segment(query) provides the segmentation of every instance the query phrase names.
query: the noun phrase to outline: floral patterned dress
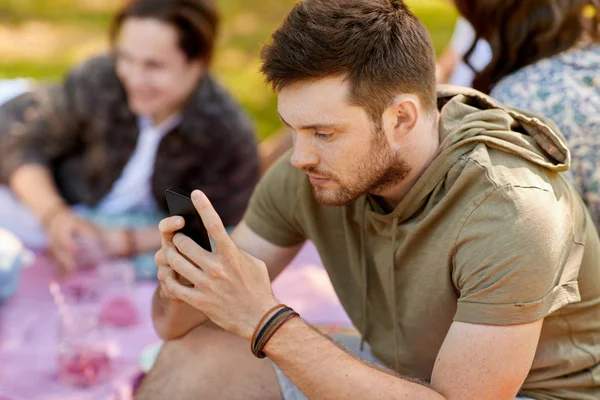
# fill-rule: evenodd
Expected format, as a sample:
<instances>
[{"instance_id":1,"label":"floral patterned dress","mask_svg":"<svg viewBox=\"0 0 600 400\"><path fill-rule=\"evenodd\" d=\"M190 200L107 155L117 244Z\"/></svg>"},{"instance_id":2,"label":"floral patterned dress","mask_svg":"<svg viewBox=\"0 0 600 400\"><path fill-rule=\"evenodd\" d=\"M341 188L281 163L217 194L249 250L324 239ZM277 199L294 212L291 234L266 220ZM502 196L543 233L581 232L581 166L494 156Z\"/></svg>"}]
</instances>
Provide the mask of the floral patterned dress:
<instances>
[{"instance_id":1,"label":"floral patterned dress","mask_svg":"<svg viewBox=\"0 0 600 400\"><path fill-rule=\"evenodd\" d=\"M571 173L576 185L589 208L597 228L600 232L600 43L568 51L525 67L506 77L497 84L490 95L506 105L528 110L551 118L561 130L566 139L572 153Z\"/></svg>"}]
</instances>

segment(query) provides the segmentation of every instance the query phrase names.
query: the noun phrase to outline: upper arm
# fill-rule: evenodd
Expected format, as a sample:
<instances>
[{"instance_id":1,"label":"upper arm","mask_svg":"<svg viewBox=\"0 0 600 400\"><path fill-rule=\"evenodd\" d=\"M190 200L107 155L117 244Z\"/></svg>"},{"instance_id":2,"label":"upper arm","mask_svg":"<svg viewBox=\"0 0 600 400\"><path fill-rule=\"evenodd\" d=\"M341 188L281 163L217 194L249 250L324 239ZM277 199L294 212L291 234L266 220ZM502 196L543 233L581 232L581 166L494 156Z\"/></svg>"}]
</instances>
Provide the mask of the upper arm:
<instances>
[{"instance_id":1,"label":"upper arm","mask_svg":"<svg viewBox=\"0 0 600 400\"><path fill-rule=\"evenodd\" d=\"M275 279L296 255L307 239L300 220L297 215L299 208L298 203L298 189L301 183L297 171L289 164L289 155L281 158L265 175L256 187L243 220L232 233L231 238L237 246L251 255L263 261L267 266L271 280Z\"/></svg>"},{"instance_id":2,"label":"upper arm","mask_svg":"<svg viewBox=\"0 0 600 400\"><path fill-rule=\"evenodd\" d=\"M54 160L70 152L78 145L84 121L87 116L86 112L94 107L88 102L97 93L88 81L93 77L96 62L92 60L76 67L68 73L63 82L50 85L42 85L27 93L6 103L0 110L0 129L4 136L0 147L1 153L3 178L7 180L19 167L25 164L37 164L48 165Z\"/></svg>"},{"instance_id":3,"label":"upper arm","mask_svg":"<svg viewBox=\"0 0 600 400\"><path fill-rule=\"evenodd\" d=\"M242 221L231 234L231 238L236 245L242 250L266 263L271 280L275 279L297 254L304 243L297 244L289 247L283 247L273 244L260 236L251 229Z\"/></svg>"},{"instance_id":4,"label":"upper arm","mask_svg":"<svg viewBox=\"0 0 600 400\"><path fill-rule=\"evenodd\" d=\"M4 136L2 142L2 167L4 178L7 179L21 166L29 163L46 164L67 151L73 143L72 136L73 131L72 126L73 113L70 109L68 98L64 84L49 86L42 86L11 101L3 106L0 113L0 128Z\"/></svg>"},{"instance_id":5,"label":"upper arm","mask_svg":"<svg viewBox=\"0 0 600 400\"><path fill-rule=\"evenodd\" d=\"M513 400L517 394L531 367L539 339L543 320L539 320L527 324L504 326L480 325L458 322L453 323L438 354L432 375L431 388L450 400L458 399L463 400L475 399L504 400Z\"/></svg>"}]
</instances>

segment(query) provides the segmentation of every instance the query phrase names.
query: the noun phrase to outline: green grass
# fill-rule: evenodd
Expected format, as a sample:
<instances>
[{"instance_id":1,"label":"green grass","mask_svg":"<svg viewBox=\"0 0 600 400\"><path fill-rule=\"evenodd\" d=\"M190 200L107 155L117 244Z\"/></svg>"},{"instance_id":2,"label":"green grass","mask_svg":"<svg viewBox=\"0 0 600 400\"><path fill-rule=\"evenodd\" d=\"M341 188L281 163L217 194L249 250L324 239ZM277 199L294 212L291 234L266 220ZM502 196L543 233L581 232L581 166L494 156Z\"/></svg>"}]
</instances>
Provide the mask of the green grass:
<instances>
[{"instance_id":1,"label":"green grass","mask_svg":"<svg viewBox=\"0 0 600 400\"><path fill-rule=\"evenodd\" d=\"M213 71L229 88L254 121L260 140L278 130L281 126L276 114L276 98L266 86L258 72L260 48L269 38L272 31L278 26L293 4L293 0L219 0L222 16L221 34L213 67ZM29 77L40 79L60 79L70 66L87 56L85 49L88 40L104 40L114 6L119 0L97 0L90 6L90 0L0 0L0 25L18 28L32 21L49 24L59 30L65 27L75 27L85 30L86 37L61 46L48 57L42 59L13 57L9 54L0 59L0 78ZM430 30L435 47L438 52L444 48L451 35L456 14L445 0L406 0L410 7Z\"/></svg>"},{"instance_id":2,"label":"green grass","mask_svg":"<svg viewBox=\"0 0 600 400\"><path fill-rule=\"evenodd\" d=\"M5 24L19 24L33 19L40 20L52 21L58 24L67 23L76 23L90 28L105 29L108 25L112 11L111 7L92 8L83 6L80 2L69 0L0 0L0 23Z\"/></svg>"}]
</instances>

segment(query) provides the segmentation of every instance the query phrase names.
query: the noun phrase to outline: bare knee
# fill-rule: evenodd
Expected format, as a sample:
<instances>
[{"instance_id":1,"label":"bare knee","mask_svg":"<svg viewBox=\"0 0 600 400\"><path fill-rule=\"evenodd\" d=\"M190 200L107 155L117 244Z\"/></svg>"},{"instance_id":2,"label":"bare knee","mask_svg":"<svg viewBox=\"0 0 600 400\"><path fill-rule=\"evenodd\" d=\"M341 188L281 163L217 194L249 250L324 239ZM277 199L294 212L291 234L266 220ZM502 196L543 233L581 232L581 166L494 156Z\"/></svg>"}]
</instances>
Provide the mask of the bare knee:
<instances>
[{"instance_id":1,"label":"bare knee","mask_svg":"<svg viewBox=\"0 0 600 400\"><path fill-rule=\"evenodd\" d=\"M169 399L175 400L207 398L216 399L281 399L279 386L270 361L257 359L251 354L248 342L213 325L204 324L191 331L181 339L165 342L152 369L144 379L135 400Z\"/></svg>"}]
</instances>

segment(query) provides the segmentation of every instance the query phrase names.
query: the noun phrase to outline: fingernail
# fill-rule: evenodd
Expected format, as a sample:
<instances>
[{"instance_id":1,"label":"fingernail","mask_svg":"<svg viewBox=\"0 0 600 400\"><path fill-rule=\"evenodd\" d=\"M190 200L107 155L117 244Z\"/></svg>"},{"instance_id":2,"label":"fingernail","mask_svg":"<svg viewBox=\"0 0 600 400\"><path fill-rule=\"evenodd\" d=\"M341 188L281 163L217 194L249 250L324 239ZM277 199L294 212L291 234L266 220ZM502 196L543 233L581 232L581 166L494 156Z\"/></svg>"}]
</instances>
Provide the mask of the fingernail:
<instances>
[{"instance_id":1,"label":"fingernail","mask_svg":"<svg viewBox=\"0 0 600 400\"><path fill-rule=\"evenodd\" d=\"M175 222L176 225L179 226L183 224L183 219L181 218L177 218Z\"/></svg>"},{"instance_id":2,"label":"fingernail","mask_svg":"<svg viewBox=\"0 0 600 400\"><path fill-rule=\"evenodd\" d=\"M195 200L200 200L201 198L200 191L196 190L195 189L192 193L192 199Z\"/></svg>"}]
</instances>

